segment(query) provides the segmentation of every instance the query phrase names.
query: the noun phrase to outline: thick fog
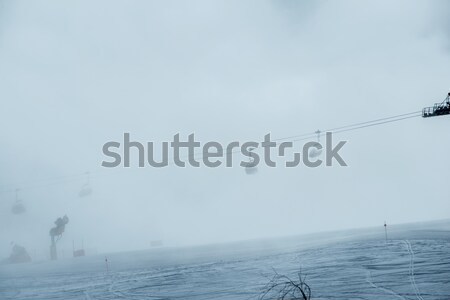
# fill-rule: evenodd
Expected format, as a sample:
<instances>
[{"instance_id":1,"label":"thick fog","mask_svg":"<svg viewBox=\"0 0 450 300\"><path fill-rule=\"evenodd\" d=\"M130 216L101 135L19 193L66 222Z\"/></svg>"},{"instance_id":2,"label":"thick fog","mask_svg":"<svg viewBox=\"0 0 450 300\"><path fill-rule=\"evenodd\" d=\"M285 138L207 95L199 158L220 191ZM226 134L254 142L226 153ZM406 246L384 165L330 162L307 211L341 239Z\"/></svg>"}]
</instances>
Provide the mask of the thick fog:
<instances>
[{"instance_id":1,"label":"thick fog","mask_svg":"<svg viewBox=\"0 0 450 300\"><path fill-rule=\"evenodd\" d=\"M247 175L242 167L138 168L135 159L131 168L102 168L102 145L109 141L123 141L123 132L129 132L132 139L143 143L169 141L179 132L183 140L192 132L201 142L260 141L269 132L274 139L416 111L443 100L450 90L450 40L449 3L444 1L204 1L0 1L0 259L9 256L12 242L24 245L35 258L47 259L50 242L49 231L57 218L67 214L70 220L59 243L59 251L71 251L73 241L94 253L149 248L155 240L166 246L195 245L353 228L450 218L450 203L447 192L450 162L447 117L426 119L418 118L337 134L334 139L348 141L341 153L349 167L290 168L260 166L257 174ZM16 191L27 210L21 214L11 213ZM81 198L78 193L87 182L86 171L91 173L89 182L93 193Z\"/></svg>"}]
</instances>

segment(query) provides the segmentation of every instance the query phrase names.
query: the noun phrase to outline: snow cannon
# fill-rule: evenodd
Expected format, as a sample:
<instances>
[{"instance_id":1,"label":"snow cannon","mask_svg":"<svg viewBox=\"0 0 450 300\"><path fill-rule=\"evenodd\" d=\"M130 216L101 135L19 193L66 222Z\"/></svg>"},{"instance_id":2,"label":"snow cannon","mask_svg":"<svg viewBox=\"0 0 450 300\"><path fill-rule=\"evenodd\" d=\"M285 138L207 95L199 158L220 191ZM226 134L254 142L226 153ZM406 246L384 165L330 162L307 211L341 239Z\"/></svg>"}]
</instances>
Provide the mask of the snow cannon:
<instances>
[{"instance_id":1,"label":"snow cannon","mask_svg":"<svg viewBox=\"0 0 450 300\"><path fill-rule=\"evenodd\" d=\"M51 239L50 254L51 260L57 260L57 257L56 242L59 241L63 234L65 230L65 226L69 223L69 219L66 214L63 218L59 218L53 223L57 226L51 228L50 233Z\"/></svg>"}]
</instances>

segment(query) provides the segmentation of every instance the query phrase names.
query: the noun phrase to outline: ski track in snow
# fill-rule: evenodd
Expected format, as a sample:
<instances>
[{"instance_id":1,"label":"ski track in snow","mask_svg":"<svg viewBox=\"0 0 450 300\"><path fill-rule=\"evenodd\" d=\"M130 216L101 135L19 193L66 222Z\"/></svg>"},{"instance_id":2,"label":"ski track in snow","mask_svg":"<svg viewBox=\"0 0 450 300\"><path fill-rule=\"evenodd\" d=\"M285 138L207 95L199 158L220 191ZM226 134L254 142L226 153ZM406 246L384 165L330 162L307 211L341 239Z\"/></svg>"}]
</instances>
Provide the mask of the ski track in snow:
<instances>
[{"instance_id":1,"label":"ski track in snow","mask_svg":"<svg viewBox=\"0 0 450 300\"><path fill-rule=\"evenodd\" d=\"M409 270L409 274L411 285L412 285L417 299L421 300L425 300L422 297L420 292L417 286L415 279L414 266L414 262L415 258L414 257L414 253L411 244L409 240L405 240L404 243L410 256Z\"/></svg>"},{"instance_id":2,"label":"ski track in snow","mask_svg":"<svg viewBox=\"0 0 450 300\"><path fill-rule=\"evenodd\" d=\"M182 259L176 260L175 252L164 258L166 248L160 252L124 253L110 256L115 265L108 274L104 273L101 257L87 257L77 260L69 260L16 267L0 266L0 299L5 300L69 300L73 299L96 300L128 299L139 300L159 299L208 300L212 299L229 300L257 300L262 288L273 275L273 267L280 274L284 274L296 279L301 266L302 274L307 275L307 282L312 288L313 299L344 300L378 300L382 299L397 300L424 300L423 296L432 300L449 300L448 279L450 275L450 240L435 240L414 240L414 250L411 240L394 240L387 246L384 241L351 241L307 248L295 247L283 248L270 252L257 247L246 253L212 254L210 248L200 248L195 250L195 257L181 253ZM419 252L427 254L427 261L417 260ZM420 290L416 281L420 278ZM420 277L415 272L420 269Z\"/></svg>"},{"instance_id":3,"label":"ski track in snow","mask_svg":"<svg viewBox=\"0 0 450 300\"><path fill-rule=\"evenodd\" d=\"M84 291L84 295L86 300L92 300L92 299L89 294L88 291Z\"/></svg>"},{"instance_id":4,"label":"ski track in snow","mask_svg":"<svg viewBox=\"0 0 450 300\"><path fill-rule=\"evenodd\" d=\"M394 296L398 298L403 300L407 300L407 299L394 291L390 289L382 287L377 285L373 282L371 272L369 271L367 271L366 282L369 283L372 287L385 292Z\"/></svg>"}]
</instances>

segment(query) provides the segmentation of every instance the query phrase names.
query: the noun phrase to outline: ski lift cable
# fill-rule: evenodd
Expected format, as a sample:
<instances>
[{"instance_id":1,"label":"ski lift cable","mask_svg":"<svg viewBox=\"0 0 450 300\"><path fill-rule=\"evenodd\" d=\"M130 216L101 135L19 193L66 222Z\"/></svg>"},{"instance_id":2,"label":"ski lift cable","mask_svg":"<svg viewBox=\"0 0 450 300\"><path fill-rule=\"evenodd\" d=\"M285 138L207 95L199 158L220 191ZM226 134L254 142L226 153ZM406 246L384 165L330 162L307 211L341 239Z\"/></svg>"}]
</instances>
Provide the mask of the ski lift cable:
<instances>
[{"instance_id":1,"label":"ski lift cable","mask_svg":"<svg viewBox=\"0 0 450 300\"><path fill-rule=\"evenodd\" d=\"M0 188L1 188L0 193L13 192L17 190L21 190L26 189L44 187L61 184L75 182L83 180L87 180L87 184L91 183L90 182L90 171L82 173L64 176L59 176L45 179L32 182L28 181L14 184L9 184L1 185ZM22 188L15 188L19 186Z\"/></svg>"},{"instance_id":2,"label":"ski lift cable","mask_svg":"<svg viewBox=\"0 0 450 300\"><path fill-rule=\"evenodd\" d=\"M415 111L417 112L412 112L389 117L382 118L369 121L356 123L344 126L337 127L324 130L319 132L321 133L330 132L334 134L339 133L360 129L368 127L374 126L401 121L407 119L413 118L421 116L421 111ZM316 132L312 132L293 136L275 139L272 139L273 142L288 141L292 142L296 142L300 141L307 140L317 137L319 131L314 131ZM203 153L198 152L190 156L186 156L185 158L194 157L192 158L200 159L203 157ZM230 154L240 153L242 151L238 148L237 150L225 152L224 151L223 155ZM253 147L252 151L262 148L258 145L257 147Z\"/></svg>"},{"instance_id":3,"label":"ski lift cable","mask_svg":"<svg viewBox=\"0 0 450 300\"><path fill-rule=\"evenodd\" d=\"M73 179L69 180L62 180L36 184L23 185L17 184L21 186L20 190L26 190L43 188L53 186L62 185L67 183L78 182L82 179ZM17 189L13 188L8 188L10 189L6 189L0 190L0 194L5 193L12 193Z\"/></svg>"},{"instance_id":4,"label":"ski lift cable","mask_svg":"<svg viewBox=\"0 0 450 300\"><path fill-rule=\"evenodd\" d=\"M417 111L415 112L414 112L403 114L398 115L369 121L357 123L350 125L343 126L329 129L326 130L329 131L334 131L351 127L363 125L376 122L379 122L391 119L395 119L411 115L414 115L414 118L418 113L420 116L421 112L422 111Z\"/></svg>"},{"instance_id":5,"label":"ski lift cable","mask_svg":"<svg viewBox=\"0 0 450 300\"><path fill-rule=\"evenodd\" d=\"M396 122L408 119L419 117L422 117L419 115L414 115L410 116L396 119L388 120L380 122L369 124L347 128L339 130L334 130L334 131L329 129L324 131L325 132L329 132L333 134L336 134L365 128L375 126ZM291 140L292 142L296 142L311 139L314 137L312 136L308 137Z\"/></svg>"},{"instance_id":6,"label":"ski lift cable","mask_svg":"<svg viewBox=\"0 0 450 300\"><path fill-rule=\"evenodd\" d=\"M352 124L328 129L323 131L324 132L340 133L364 128L374 126L400 121L411 118L418 117L421 112L417 111L418 112L414 112L383 118L377 119L369 121L356 123ZM21 189L30 189L50 186L73 182L79 180L81 176L86 176L86 172L78 174L66 176L55 177L52 179L57 181L44 184L27 185ZM293 142L296 142L310 139L315 137L318 134L315 132L310 132L310 133L275 139L272 141L282 141L289 140ZM231 153L232 154L242 152L239 148L238 150L230 151L223 154ZM197 153L193 155L196 158L202 158L203 153ZM0 193L11 192L15 190L13 189L7 190L0 191ZM8 186L14 186L12 183ZM256 149L261 147L255 147Z\"/></svg>"},{"instance_id":7,"label":"ski lift cable","mask_svg":"<svg viewBox=\"0 0 450 300\"><path fill-rule=\"evenodd\" d=\"M41 183L46 183L50 181L65 180L69 180L71 179L78 180L86 176L86 172L82 173L81 173L63 176L58 176L44 179L40 180L36 180L32 182L28 181L19 182L7 184L0 185L0 189L7 188L13 188L18 186L25 185L43 182Z\"/></svg>"},{"instance_id":8,"label":"ski lift cable","mask_svg":"<svg viewBox=\"0 0 450 300\"><path fill-rule=\"evenodd\" d=\"M327 130L320 131L320 135L321 134L328 132L335 134L364 128L369 127L390 123L396 122L412 118L420 117L420 111L412 113L404 114L395 116L373 120L372 121L362 122L344 126L326 129ZM282 138L274 139L271 141L283 141L288 140L292 142L296 142L311 139L317 137L318 131L312 132L294 136L291 136L287 138ZM230 153L239 152L239 150Z\"/></svg>"},{"instance_id":9,"label":"ski lift cable","mask_svg":"<svg viewBox=\"0 0 450 300\"><path fill-rule=\"evenodd\" d=\"M380 122L354 127L347 129L338 130L334 131L331 130L330 132L334 133L338 133L350 131L358 129L360 129L375 126L384 124L389 123L396 122L408 119L419 117L421 117L420 113L419 115L413 115L405 117L395 119L391 120L388 120Z\"/></svg>"},{"instance_id":10,"label":"ski lift cable","mask_svg":"<svg viewBox=\"0 0 450 300\"><path fill-rule=\"evenodd\" d=\"M0 193L7 193L16 191L14 187L20 186L22 190L44 187L63 184L78 181L88 174L89 178L93 173L97 173L101 171L96 171L87 173L85 172L71 175L54 177L43 180L35 181L36 184L28 184L29 182L24 183L8 184L0 186L0 188L8 188L10 189L0 190ZM322 133L329 132L334 134L346 132L389 123L397 122L421 116L421 111L412 112L383 118L375 119L370 121L360 122L338 127L328 129L321 131ZM275 142L286 141L296 142L311 139L318 136L316 131L307 133L280 138L271 140ZM240 149L232 151L224 152L224 155L228 154L241 153ZM194 153L193 157L198 158L203 158L203 153ZM255 147L254 151L261 148L262 147Z\"/></svg>"},{"instance_id":11,"label":"ski lift cable","mask_svg":"<svg viewBox=\"0 0 450 300\"><path fill-rule=\"evenodd\" d=\"M367 124L359 126L351 127L346 126L344 127L339 127L343 129L339 129L337 130L335 129L328 129L323 132L329 132L334 134L351 131L365 128L375 126L396 122L408 119L419 117L421 117L421 115L412 115L410 116L395 119L387 120L379 122ZM312 137L308 137L309 138L296 139L291 141L300 141L309 139Z\"/></svg>"},{"instance_id":12,"label":"ski lift cable","mask_svg":"<svg viewBox=\"0 0 450 300\"><path fill-rule=\"evenodd\" d=\"M412 115L421 114L421 111L417 111L413 112L402 114L397 115L373 120L369 121L355 123L343 126L332 128L326 130L320 131L323 132L334 132L334 131L353 127L383 121L392 119L396 119L402 117ZM314 136L318 133L316 132L311 132L282 138L275 139L272 141L278 141L289 140L308 136Z\"/></svg>"}]
</instances>

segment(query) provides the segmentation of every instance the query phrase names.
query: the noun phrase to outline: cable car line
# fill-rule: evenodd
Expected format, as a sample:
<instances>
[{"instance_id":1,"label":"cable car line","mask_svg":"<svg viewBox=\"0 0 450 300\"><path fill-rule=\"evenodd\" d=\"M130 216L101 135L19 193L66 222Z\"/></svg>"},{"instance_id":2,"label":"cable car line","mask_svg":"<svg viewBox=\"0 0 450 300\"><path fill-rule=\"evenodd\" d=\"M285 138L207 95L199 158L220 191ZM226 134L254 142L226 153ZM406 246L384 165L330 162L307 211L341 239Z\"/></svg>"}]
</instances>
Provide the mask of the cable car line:
<instances>
[{"instance_id":1,"label":"cable car line","mask_svg":"<svg viewBox=\"0 0 450 300\"><path fill-rule=\"evenodd\" d=\"M320 132L330 132L334 134L346 132L390 123L397 122L413 118L420 117L422 113L421 111L417 111L376 119L368 121L355 123L323 130ZM8 184L0 186L0 188L4 188L11 187L8 189L0 190L0 194L3 193L14 192L16 189L12 187L21 186L21 190L31 189L56 185L79 181L86 177L86 172L82 173L56 177L45 180L34 181L39 184L27 184L21 183L17 184ZM311 139L317 137L317 131L306 133L271 140L275 142L287 141L296 142ZM202 158L203 153L196 153L192 155L196 158ZM241 152L240 149L228 152L224 152L224 155L228 153L237 153ZM100 171L92 172L89 174L97 173ZM256 149L261 147L256 147Z\"/></svg>"},{"instance_id":2,"label":"cable car line","mask_svg":"<svg viewBox=\"0 0 450 300\"><path fill-rule=\"evenodd\" d=\"M411 115L415 115L412 117L416 117L421 115L421 111L417 111L408 113L377 119L375 119L370 121L360 122L348 125L332 128L321 131L324 132L330 132L337 133L337 130L339 130L357 126L362 125L393 119L396 119L392 121L394 121L398 118L407 116ZM309 136L307 137L316 136L317 132L309 132L311 133L306 133L298 135L291 136L283 138L274 139L273 141L279 141L288 140ZM341 132L345 132L343 131L338 131ZM402 120L404 119L400 119L398 120Z\"/></svg>"}]
</instances>

